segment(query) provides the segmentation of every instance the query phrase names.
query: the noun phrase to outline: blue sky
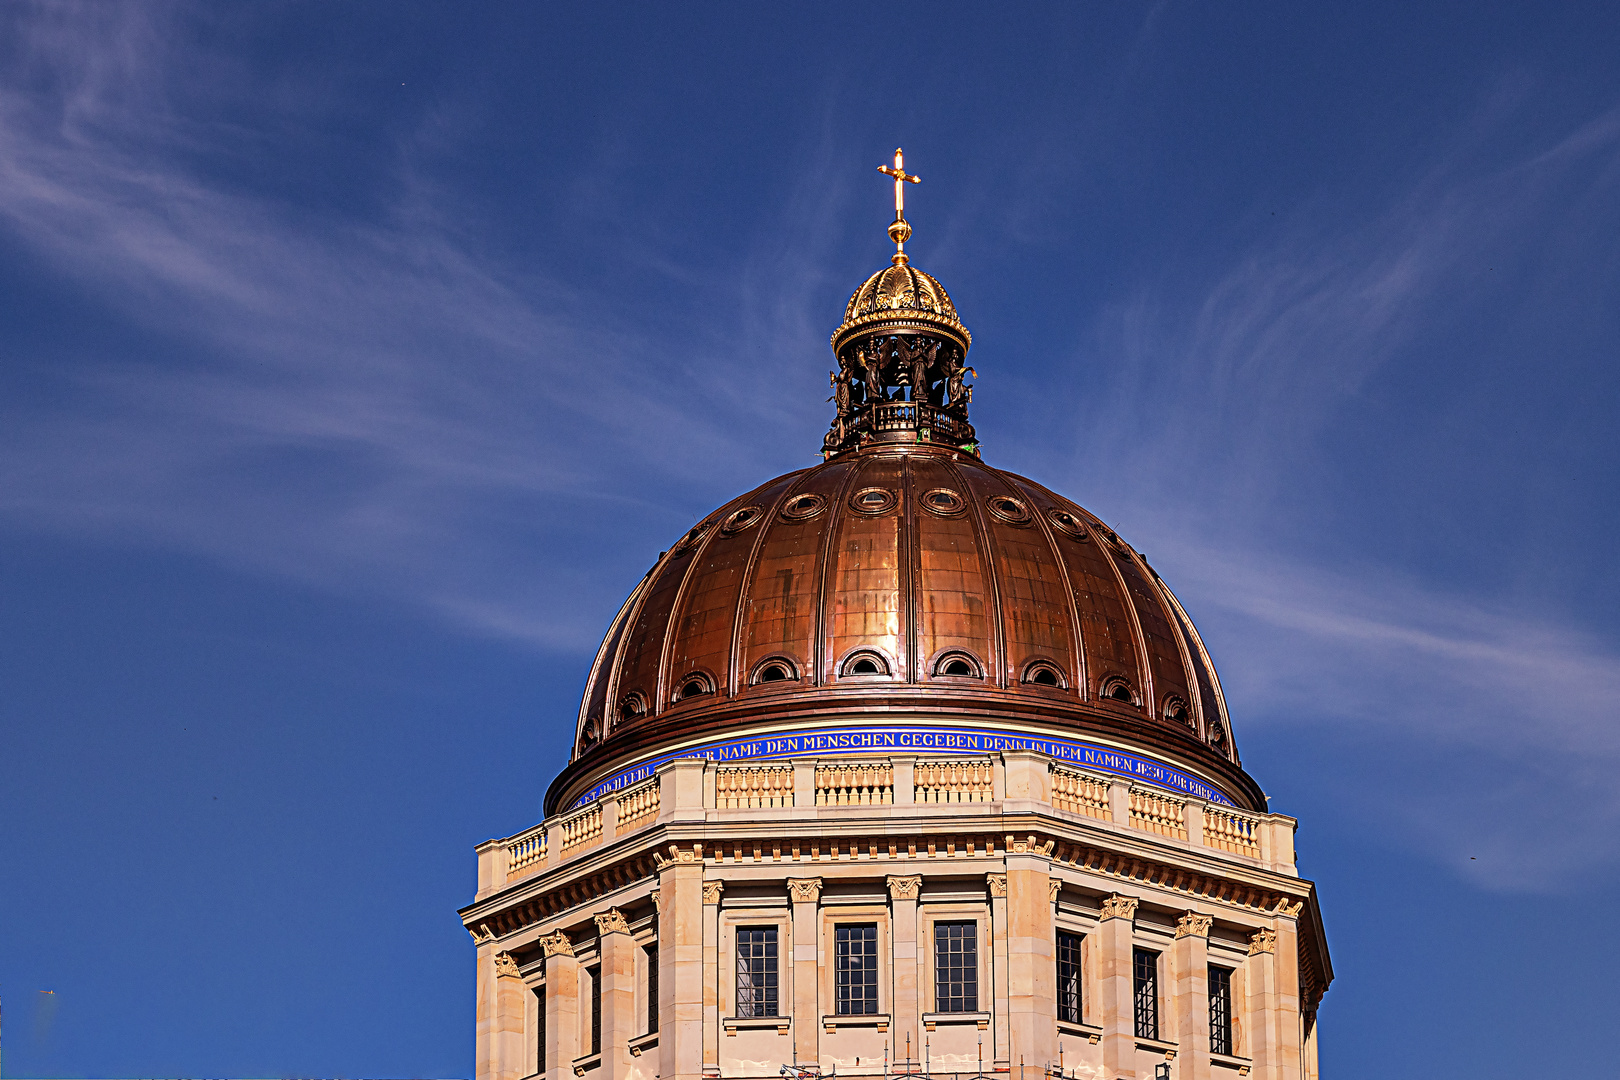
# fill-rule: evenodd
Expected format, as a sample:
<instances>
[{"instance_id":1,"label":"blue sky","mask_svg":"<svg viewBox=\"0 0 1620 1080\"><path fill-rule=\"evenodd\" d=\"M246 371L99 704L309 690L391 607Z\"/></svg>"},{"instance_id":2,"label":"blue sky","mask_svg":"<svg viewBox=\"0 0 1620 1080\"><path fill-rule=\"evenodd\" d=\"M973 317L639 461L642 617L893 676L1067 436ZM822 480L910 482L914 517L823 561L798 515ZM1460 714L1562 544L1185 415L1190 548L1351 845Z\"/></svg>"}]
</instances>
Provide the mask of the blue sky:
<instances>
[{"instance_id":1,"label":"blue sky","mask_svg":"<svg viewBox=\"0 0 1620 1080\"><path fill-rule=\"evenodd\" d=\"M916 262L945 282L975 337L975 416L988 459L1075 497L1149 555L1197 620L1222 672L1244 761L1282 811L1300 816L1301 871L1319 881L1339 978L1324 1002L1322 1052L1330 1076L1509 1077L1595 1068L1620 998L1609 972L1620 941L1608 899L1620 883L1620 573L1616 569L1620 312L1620 13L1610 4L1356 3L1304 5L9 5L0 10L0 971L9 1076L470 1076L473 951L453 912L473 891L473 844L529 826L565 749L589 654L624 595L670 540L731 495L814 460L826 422L827 339L852 288L885 260L889 189L874 167L906 146Z\"/></svg>"}]
</instances>

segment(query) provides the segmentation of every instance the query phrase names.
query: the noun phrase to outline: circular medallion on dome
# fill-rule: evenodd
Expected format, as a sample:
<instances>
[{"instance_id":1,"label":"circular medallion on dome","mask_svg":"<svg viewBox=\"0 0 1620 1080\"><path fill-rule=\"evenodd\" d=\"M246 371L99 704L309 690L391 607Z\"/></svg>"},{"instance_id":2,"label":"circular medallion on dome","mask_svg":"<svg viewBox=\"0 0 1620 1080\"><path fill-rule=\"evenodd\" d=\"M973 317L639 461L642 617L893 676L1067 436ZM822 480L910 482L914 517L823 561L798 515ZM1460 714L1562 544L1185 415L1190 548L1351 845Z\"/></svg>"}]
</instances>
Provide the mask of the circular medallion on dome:
<instances>
[{"instance_id":1,"label":"circular medallion on dome","mask_svg":"<svg viewBox=\"0 0 1620 1080\"><path fill-rule=\"evenodd\" d=\"M925 509L939 516L946 517L960 516L967 508L966 500L959 493L947 488L936 488L926 492L921 501Z\"/></svg>"},{"instance_id":2,"label":"circular medallion on dome","mask_svg":"<svg viewBox=\"0 0 1620 1080\"><path fill-rule=\"evenodd\" d=\"M1029 526L1032 519L1027 508L1021 500L1005 495L993 495L986 499L986 505L993 514L1003 521L1014 526L1025 527Z\"/></svg>"},{"instance_id":3,"label":"circular medallion on dome","mask_svg":"<svg viewBox=\"0 0 1620 1080\"><path fill-rule=\"evenodd\" d=\"M728 517L722 526L721 530L724 535L732 535L745 530L756 524L762 515L762 509L757 506L747 506L736 511Z\"/></svg>"},{"instance_id":4,"label":"circular medallion on dome","mask_svg":"<svg viewBox=\"0 0 1620 1080\"><path fill-rule=\"evenodd\" d=\"M1056 529L1073 539L1082 542L1089 542L1089 535L1082 522L1074 515L1066 511L1054 508L1047 511L1047 519Z\"/></svg>"},{"instance_id":5,"label":"circular medallion on dome","mask_svg":"<svg viewBox=\"0 0 1620 1080\"><path fill-rule=\"evenodd\" d=\"M793 522L809 520L820 514L828 504L823 496L813 493L805 493L790 499L780 512L780 516L784 521Z\"/></svg>"},{"instance_id":6,"label":"circular medallion on dome","mask_svg":"<svg viewBox=\"0 0 1620 1080\"><path fill-rule=\"evenodd\" d=\"M894 509L898 501L896 494L887 488L879 487L867 487L856 492L850 499L850 507L860 513L873 516L886 513Z\"/></svg>"}]
</instances>

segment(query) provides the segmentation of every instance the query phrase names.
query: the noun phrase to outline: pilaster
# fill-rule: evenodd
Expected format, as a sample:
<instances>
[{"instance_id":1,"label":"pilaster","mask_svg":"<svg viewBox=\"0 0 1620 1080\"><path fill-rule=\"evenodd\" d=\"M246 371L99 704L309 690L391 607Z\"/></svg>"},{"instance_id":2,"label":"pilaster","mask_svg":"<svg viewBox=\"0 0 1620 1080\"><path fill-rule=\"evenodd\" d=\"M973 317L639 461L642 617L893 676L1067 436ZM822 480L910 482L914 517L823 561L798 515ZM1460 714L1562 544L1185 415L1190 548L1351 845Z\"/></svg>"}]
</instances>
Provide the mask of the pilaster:
<instances>
[{"instance_id":1,"label":"pilaster","mask_svg":"<svg viewBox=\"0 0 1620 1080\"><path fill-rule=\"evenodd\" d=\"M1251 934L1247 970L1249 1033L1255 1080L1298 1080L1302 1073L1301 1032L1298 1019L1299 1001L1296 929L1293 918L1277 917L1272 927L1264 927Z\"/></svg>"},{"instance_id":2,"label":"pilaster","mask_svg":"<svg viewBox=\"0 0 1620 1080\"><path fill-rule=\"evenodd\" d=\"M549 1080L573 1080L572 1063L580 1054L580 1039L579 967L569 938L564 932L558 931L541 939L546 971L546 993L545 997L548 1067L546 1074Z\"/></svg>"},{"instance_id":3,"label":"pilaster","mask_svg":"<svg viewBox=\"0 0 1620 1080\"><path fill-rule=\"evenodd\" d=\"M603 1080L625 1080L630 1076L631 1064L628 1041L640 1033L636 1015L636 946L625 918L616 907L606 913L596 915L602 984L602 1058Z\"/></svg>"},{"instance_id":4,"label":"pilaster","mask_svg":"<svg viewBox=\"0 0 1620 1080\"><path fill-rule=\"evenodd\" d=\"M1178 921L1175 938L1170 951L1172 988L1171 1007L1179 1050L1178 1060L1180 1080L1211 1080L1208 980L1208 938L1212 921L1210 916L1188 910Z\"/></svg>"},{"instance_id":5,"label":"pilaster","mask_svg":"<svg viewBox=\"0 0 1620 1080\"><path fill-rule=\"evenodd\" d=\"M516 1080L528 1074L524 1024L524 998L527 991L514 958L506 951L494 953L495 1016L491 1034L492 1050L492 1080Z\"/></svg>"},{"instance_id":6,"label":"pilaster","mask_svg":"<svg viewBox=\"0 0 1620 1080\"><path fill-rule=\"evenodd\" d=\"M1029 1067L1041 1068L1057 1061L1056 1002L1053 910L1049 858L1033 845L1014 842L1007 857L1007 948L1009 981L1008 1014L1010 1037L1009 1062L1015 1065L1022 1060ZM1016 853L1019 847L1028 848L1027 853Z\"/></svg>"},{"instance_id":7,"label":"pilaster","mask_svg":"<svg viewBox=\"0 0 1620 1080\"><path fill-rule=\"evenodd\" d=\"M719 1064L718 1045L720 1022L719 997L719 912L724 883L718 880L704 880L701 884L703 911L703 964L702 968L703 1064L705 1074L718 1075Z\"/></svg>"},{"instance_id":8,"label":"pilaster","mask_svg":"<svg viewBox=\"0 0 1620 1080\"><path fill-rule=\"evenodd\" d=\"M1102 1038L1104 1075L1110 1080L1136 1080L1133 984L1134 919L1139 901L1134 897L1112 894L1102 900L1098 932L1098 1005L1096 1022L1103 1030Z\"/></svg>"},{"instance_id":9,"label":"pilaster","mask_svg":"<svg viewBox=\"0 0 1620 1080\"><path fill-rule=\"evenodd\" d=\"M910 1035L914 1045L921 1045L918 920L918 899L922 879L920 875L902 876L889 875L887 879L891 909L891 943L893 980L894 1046L904 1046L906 1035Z\"/></svg>"},{"instance_id":10,"label":"pilaster","mask_svg":"<svg viewBox=\"0 0 1620 1080\"><path fill-rule=\"evenodd\" d=\"M819 1060L820 1011L819 1000L819 901L823 879L818 878L788 878L787 883L791 905L793 1022L792 1029L794 1062L815 1063Z\"/></svg>"},{"instance_id":11,"label":"pilaster","mask_svg":"<svg viewBox=\"0 0 1620 1080\"><path fill-rule=\"evenodd\" d=\"M671 844L669 857L660 856L658 917L660 1014L659 1075L664 1080L699 1080L703 1072L703 1032L704 914L702 888L701 844L685 848ZM685 773L665 773L664 784L673 786L673 781Z\"/></svg>"},{"instance_id":12,"label":"pilaster","mask_svg":"<svg viewBox=\"0 0 1620 1080\"><path fill-rule=\"evenodd\" d=\"M1008 875L1004 873L989 873L987 879L991 913L991 949L992 963L994 1060L998 1065L1011 1062L1011 1038L1010 1021Z\"/></svg>"}]
</instances>

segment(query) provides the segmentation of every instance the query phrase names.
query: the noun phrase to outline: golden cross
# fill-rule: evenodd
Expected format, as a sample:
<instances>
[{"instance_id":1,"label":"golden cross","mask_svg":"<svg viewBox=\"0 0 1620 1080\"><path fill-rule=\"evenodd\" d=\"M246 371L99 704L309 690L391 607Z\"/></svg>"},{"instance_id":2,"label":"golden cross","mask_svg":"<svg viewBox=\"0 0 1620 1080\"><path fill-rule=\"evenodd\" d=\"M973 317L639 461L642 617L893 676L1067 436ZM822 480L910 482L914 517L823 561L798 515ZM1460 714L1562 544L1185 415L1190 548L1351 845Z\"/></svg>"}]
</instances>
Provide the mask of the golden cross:
<instances>
[{"instance_id":1,"label":"golden cross","mask_svg":"<svg viewBox=\"0 0 1620 1080\"><path fill-rule=\"evenodd\" d=\"M878 166L879 171L894 178L895 188L895 206L896 218L888 230L889 236L897 244L897 252L893 259L897 265L907 261L904 251L904 243L910 236L912 231L910 225L904 220L904 183L920 183L920 177L905 173L903 166L903 150L897 147L894 156L894 167Z\"/></svg>"},{"instance_id":2,"label":"golden cross","mask_svg":"<svg viewBox=\"0 0 1620 1080\"><path fill-rule=\"evenodd\" d=\"M903 149L897 148L894 155L894 167L878 166L879 171L893 177L895 182L895 200L896 220L904 220L903 208L904 202L904 183L920 183L920 177L905 173L903 166Z\"/></svg>"}]
</instances>

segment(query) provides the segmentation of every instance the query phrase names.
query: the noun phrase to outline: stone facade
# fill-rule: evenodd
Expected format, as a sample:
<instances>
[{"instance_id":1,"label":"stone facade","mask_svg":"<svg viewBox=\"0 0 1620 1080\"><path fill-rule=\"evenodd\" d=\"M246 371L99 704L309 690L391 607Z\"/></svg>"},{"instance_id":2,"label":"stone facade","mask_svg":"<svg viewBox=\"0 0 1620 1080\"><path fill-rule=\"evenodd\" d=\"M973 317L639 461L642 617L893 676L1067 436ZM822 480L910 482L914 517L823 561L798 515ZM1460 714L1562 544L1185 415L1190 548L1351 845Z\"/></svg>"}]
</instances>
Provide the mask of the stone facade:
<instances>
[{"instance_id":1,"label":"stone facade","mask_svg":"<svg viewBox=\"0 0 1620 1080\"><path fill-rule=\"evenodd\" d=\"M1168 1064L1171 1076L1212 1080L1243 1076L1280 1080L1317 1077L1314 1010L1332 975L1313 886L1295 872L1292 818L1240 811L1105 774L1086 774L1035 752L1006 751L975 760L941 791L934 768L925 801L917 801L919 768L937 758L868 754L884 784L852 788L816 758L776 763L790 781L738 775L760 767L681 758L660 766L652 779L551 818L521 835L480 845L478 896L461 914L478 948L477 1080L654 1080L780 1076L784 1066L822 1075L943 1074L1145 1080ZM840 1012L839 929L876 937L876 1010ZM738 972L739 935L774 942L775 1007L767 1015ZM1223 984L1224 1015L1211 1014L1211 978ZM941 963L955 963L954 988L940 986Z\"/></svg>"}]
</instances>

